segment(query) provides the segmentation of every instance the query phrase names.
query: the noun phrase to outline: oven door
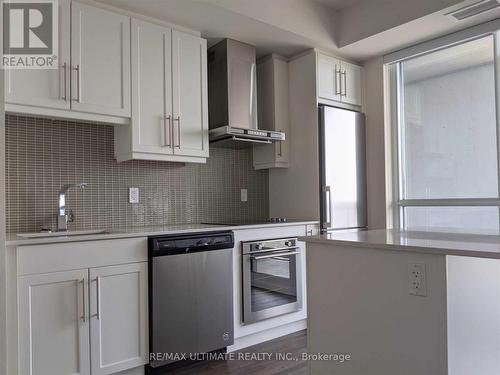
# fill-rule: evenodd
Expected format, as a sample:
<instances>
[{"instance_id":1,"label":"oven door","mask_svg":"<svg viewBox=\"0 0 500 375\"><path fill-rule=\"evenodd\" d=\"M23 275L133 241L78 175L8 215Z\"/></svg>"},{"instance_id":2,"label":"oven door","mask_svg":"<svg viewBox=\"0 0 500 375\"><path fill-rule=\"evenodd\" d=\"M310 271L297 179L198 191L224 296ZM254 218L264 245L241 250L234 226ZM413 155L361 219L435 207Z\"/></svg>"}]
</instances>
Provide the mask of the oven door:
<instances>
[{"instance_id":1,"label":"oven door","mask_svg":"<svg viewBox=\"0 0 500 375\"><path fill-rule=\"evenodd\" d=\"M297 244L297 239L278 240L243 243L243 323L247 324L292 312L299 311L302 307L302 292L301 259L302 250Z\"/></svg>"}]
</instances>

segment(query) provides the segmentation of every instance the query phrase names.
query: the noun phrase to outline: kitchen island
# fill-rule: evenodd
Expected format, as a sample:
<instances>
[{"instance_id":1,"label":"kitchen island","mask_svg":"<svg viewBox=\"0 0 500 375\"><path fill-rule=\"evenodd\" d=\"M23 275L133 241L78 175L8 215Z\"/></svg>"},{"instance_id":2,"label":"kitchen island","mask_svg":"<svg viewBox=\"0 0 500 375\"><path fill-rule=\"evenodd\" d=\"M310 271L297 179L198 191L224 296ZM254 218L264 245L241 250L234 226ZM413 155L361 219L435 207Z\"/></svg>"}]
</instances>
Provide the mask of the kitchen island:
<instances>
[{"instance_id":1,"label":"kitchen island","mask_svg":"<svg viewBox=\"0 0 500 375\"><path fill-rule=\"evenodd\" d=\"M310 362L311 374L500 374L500 240L499 236L414 232L391 230L333 232L325 235L302 238L307 247L308 353L342 354L350 360L314 360Z\"/></svg>"}]
</instances>

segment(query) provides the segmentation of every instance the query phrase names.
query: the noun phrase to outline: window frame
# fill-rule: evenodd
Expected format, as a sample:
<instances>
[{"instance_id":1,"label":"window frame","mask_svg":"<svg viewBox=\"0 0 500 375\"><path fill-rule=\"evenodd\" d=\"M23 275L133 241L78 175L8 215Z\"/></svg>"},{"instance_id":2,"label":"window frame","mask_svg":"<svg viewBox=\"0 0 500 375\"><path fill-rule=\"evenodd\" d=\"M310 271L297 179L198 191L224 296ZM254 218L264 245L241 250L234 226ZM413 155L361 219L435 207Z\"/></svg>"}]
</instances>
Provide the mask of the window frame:
<instances>
[{"instance_id":1,"label":"window frame","mask_svg":"<svg viewBox=\"0 0 500 375\"><path fill-rule=\"evenodd\" d=\"M384 57L384 80L386 104L386 170L386 197L388 202L386 216L387 228L393 228L406 229L404 208L410 207L498 207L500 217L500 77L500 21L494 21L405 49ZM407 199L404 189L405 174L404 157L404 92L402 74L402 62L417 57L483 38L488 36L493 36L494 71L496 126L497 160L498 196L494 198L454 198L432 199ZM498 225L500 234L500 219Z\"/></svg>"}]
</instances>

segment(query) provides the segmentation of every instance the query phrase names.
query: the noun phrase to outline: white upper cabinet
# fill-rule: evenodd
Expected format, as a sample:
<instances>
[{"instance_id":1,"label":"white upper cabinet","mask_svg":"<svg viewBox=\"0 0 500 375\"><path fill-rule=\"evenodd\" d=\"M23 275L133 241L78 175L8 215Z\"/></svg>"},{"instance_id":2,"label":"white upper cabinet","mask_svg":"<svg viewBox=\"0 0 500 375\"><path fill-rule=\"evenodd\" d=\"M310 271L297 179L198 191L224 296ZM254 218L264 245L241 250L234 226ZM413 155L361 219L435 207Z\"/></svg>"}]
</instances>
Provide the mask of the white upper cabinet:
<instances>
[{"instance_id":1,"label":"white upper cabinet","mask_svg":"<svg viewBox=\"0 0 500 375\"><path fill-rule=\"evenodd\" d=\"M324 55L318 54L317 62L318 66L317 78L318 82L318 97L330 100L341 101L340 72L340 60Z\"/></svg>"},{"instance_id":2,"label":"white upper cabinet","mask_svg":"<svg viewBox=\"0 0 500 375\"><path fill-rule=\"evenodd\" d=\"M89 315L88 294L88 269L25 276L18 278L19 354L19 373L24 375L47 374L67 374L90 375Z\"/></svg>"},{"instance_id":3,"label":"white upper cabinet","mask_svg":"<svg viewBox=\"0 0 500 375\"><path fill-rule=\"evenodd\" d=\"M288 61L284 58L274 54L258 62L257 67L257 88L259 129L285 132L287 140L275 142L271 145L253 145L253 163L255 169L282 168L288 167L289 159L289 143L290 131L289 108Z\"/></svg>"},{"instance_id":4,"label":"white upper cabinet","mask_svg":"<svg viewBox=\"0 0 500 375\"><path fill-rule=\"evenodd\" d=\"M149 22L132 19L132 122L130 127L115 127L115 155L118 162L135 159L205 163L209 155L208 132L207 55L206 40L194 35L178 31Z\"/></svg>"},{"instance_id":5,"label":"white upper cabinet","mask_svg":"<svg viewBox=\"0 0 500 375\"><path fill-rule=\"evenodd\" d=\"M319 53L317 55L317 76L318 96L319 100L324 99L328 101L335 101L356 106L362 106L362 67Z\"/></svg>"},{"instance_id":6,"label":"white upper cabinet","mask_svg":"<svg viewBox=\"0 0 500 375\"><path fill-rule=\"evenodd\" d=\"M130 72L130 17L104 9L69 0L59 0L59 50L58 69L36 70L5 70L6 111L54 117L64 117L85 120L92 120L115 123L124 123L129 121L131 111Z\"/></svg>"},{"instance_id":7,"label":"white upper cabinet","mask_svg":"<svg viewBox=\"0 0 500 375\"><path fill-rule=\"evenodd\" d=\"M92 375L105 375L140 366L148 363L148 323L147 308L148 304L147 273L147 262L94 268L90 269L90 304L91 370Z\"/></svg>"},{"instance_id":8,"label":"white upper cabinet","mask_svg":"<svg viewBox=\"0 0 500 375\"><path fill-rule=\"evenodd\" d=\"M361 89L362 81L361 79L362 75L362 67L349 63L345 62L341 62L342 87L342 102L358 106L362 106L362 87Z\"/></svg>"},{"instance_id":9,"label":"white upper cabinet","mask_svg":"<svg viewBox=\"0 0 500 375\"><path fill-rule=\"evenodd\" d=\"M58 69L5 69L5 100L7 104L14 104L34 106L66 110L70 110L70 99L69 95L70 85L68 76L70 68L70 0L58 0L59 31L58 40L59 59L56 63L58 64Z\"/></svg>"},{"instance_id":10,"label":"white upper cabinet","mask_svg":"<svg viewBox=\"0 0 500 375\"><path fill-rule=\"evenodd\" d=\"M99 8L76 2L72 2L71 9L71 91L72 109L79 111L100 114L126 117L130 117L130 17Z\"/></svg>"},{"instance_id":11,"label":"white upper cabinet","mask_svg":"<svg viewBox=\"0 0 500 375\"><path fill-rule=\"evenodd\" d=\"M132 88L133 92L132 113L132 133L133 151L138 152L164 154L169 155L173 154L172 131L172 94L171 71L171 43L172 29L139 20L132 19Z\"/></svg>"},{"instance_id":12,"label":"white upper cabinet","mask_svg":"<svg viewBox=\"0 0 500 375\"><path fill-rule=\"evenodd\" d=\"M208 157L208 107L207 84L207 51L206 40L189 34L174 30L172 34L172 64L173 72L172 76L173 98L173 135L174 153L185 156Z\"/></svg>"}]
</instances>

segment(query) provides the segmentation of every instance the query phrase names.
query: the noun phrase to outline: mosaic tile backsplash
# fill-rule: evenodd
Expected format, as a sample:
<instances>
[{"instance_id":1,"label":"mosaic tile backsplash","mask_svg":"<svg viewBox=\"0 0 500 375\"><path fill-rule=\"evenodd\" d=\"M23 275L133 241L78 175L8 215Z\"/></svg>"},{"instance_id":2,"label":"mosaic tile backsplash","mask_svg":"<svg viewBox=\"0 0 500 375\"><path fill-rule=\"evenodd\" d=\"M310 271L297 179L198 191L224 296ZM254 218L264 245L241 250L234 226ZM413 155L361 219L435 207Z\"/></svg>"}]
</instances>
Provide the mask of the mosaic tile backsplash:
<instances>
[{"instance_id":1,"label":"mosaic tile backsplash","mask_svg":"<svg viewBox=\"0 0 500 375\"><path fill-rule=\"evenodd\" d=\"M67 207L74 211L75 222L68 225L70 230L133 226L265 219L268 215L268 172L253 170L251 148L241 149L210 148L210 157L207 164L197 164L145 161L115 162L113 152L113 127L102 124L6 115L6 145L7 227L9 233L34 232L47 225L55 229L57 210L57 194L61 186L67 183L88 182L90 186L83 190L70 190L67 195ZM128 187L138 187L140 191L140 204L128 204ZM248 202L240 202L240 191L244 188L248 189Z\"/></svg>"}]
</instances>

